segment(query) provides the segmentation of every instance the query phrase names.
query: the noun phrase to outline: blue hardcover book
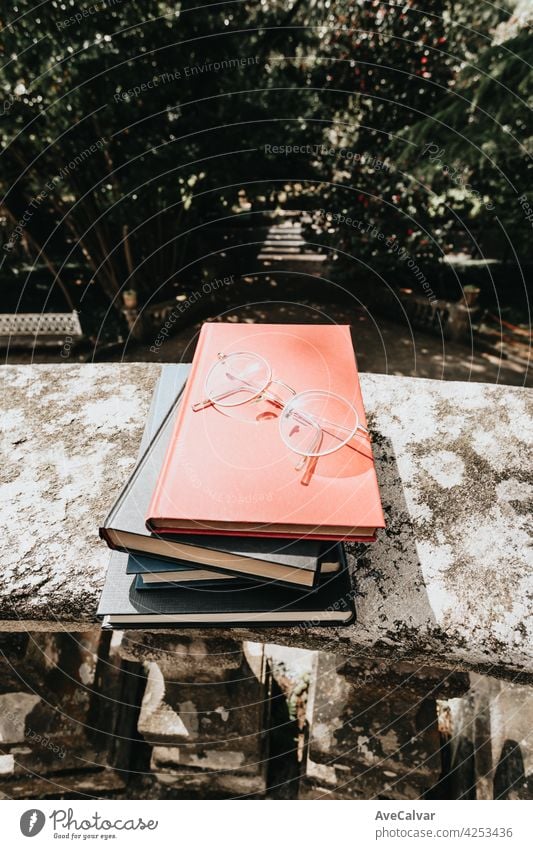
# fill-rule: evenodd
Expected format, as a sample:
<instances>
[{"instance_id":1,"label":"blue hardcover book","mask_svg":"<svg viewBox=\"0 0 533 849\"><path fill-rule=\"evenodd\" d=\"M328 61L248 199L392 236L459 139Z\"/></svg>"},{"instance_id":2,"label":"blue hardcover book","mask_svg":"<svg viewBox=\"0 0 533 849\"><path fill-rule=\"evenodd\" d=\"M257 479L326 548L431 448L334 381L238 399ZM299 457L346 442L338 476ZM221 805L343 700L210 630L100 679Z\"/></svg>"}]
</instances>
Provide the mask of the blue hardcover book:
<instances>
[{"instance_id":1,"label":"blue hardcover book","mask_svg":"<svg viewBox=\"0 0 533 849\"><path fill-rule=\"evenodd\" d=\"M251 583L248 579L233 578L229 575L180 562L172 562L153 557L140 555L129 555L126 570L127 574L137 576L136 589L145 589L162 588L166 586L193 586L199 584L203 586L218 584L222 582L225 588L242 586L243 583Z\"/></svg>"},{"instance_id":2,"label":"blue hardcover book","mask_svg":"<svg viewBox=\"0 0 533 849\"><path fill-rule=\"evenodd\" d=\"M186 567L182 570L176 570L165 580L165 574L146 572L136 575L135 582L135 589L145 591L167 589L178 589L184 587L192 588L199 587L211 589L217 589L217 584L222 584L225 589L232 588L237 589L253 582L237 579L233 579L224 575L206 572L205 577L203 575L199 577L194 574L195 569L188 569ZM198 570L201 574L204 570Z\"/></svg>"}]
</instances>

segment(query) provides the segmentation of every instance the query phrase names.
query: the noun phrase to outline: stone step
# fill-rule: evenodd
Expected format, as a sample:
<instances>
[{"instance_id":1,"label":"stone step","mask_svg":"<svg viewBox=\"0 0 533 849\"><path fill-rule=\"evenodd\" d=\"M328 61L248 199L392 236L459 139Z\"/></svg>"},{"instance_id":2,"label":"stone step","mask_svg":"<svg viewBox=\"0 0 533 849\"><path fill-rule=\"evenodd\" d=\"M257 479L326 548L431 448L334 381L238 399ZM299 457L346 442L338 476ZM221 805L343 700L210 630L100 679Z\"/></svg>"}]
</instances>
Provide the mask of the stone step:
<instances>
[{"instance_id":1,"label":"stone step","mask_svg":"<svg viewBox=\"0 0 533 849\"><path fill-rule=\"evenodd\" d=\"M2 747L1 761L2 765L1 771L2 779L20 780L27 776L46 776L52 782L56 780L55 776L71 771L78 771L82 768L102 764L102 753L87 744L84 733L80 731L79 735L69 735L61 736L56 734L43 732L39 735L40 742L28 744L24 743Z\"/></svg>"},{"instance_id":2,"label":"stone step","mask_svg":"<svg viewBox=\"0 0 533 849\"><path fill-rule=\"evenodd\" d=\"M22 778L4 782L0 785L0 799L57 799L66 794L79 794L94 798L98 798L124 790L126 783L122 774L110 769L101 769L82 772L63 773L49 779L35 775L28 775Z\"/></svg>"},{"instance_id":3,"label":"stone step","mask_svg":"<svg viewBox=\"0 0 533 849\"><path fill-rule=\"evenodd\" d=\"M286 239L281 237L277 238L273 237L265 240L263 244L264 246L271 245L279 247L300 247L305 245L306 243L304 239Z\"/></svg>"},{"instance_id":4,"label":"stone step","mask_svg":"<svg viewBox=\"0 0 533 849\"><path fill-rule=\"evenodd\" d=\"M530 688L473 673L471 677L471 688L464 698L456 699L449 702L446 733L451 754L452 798L458 798L468 793L481 800L504 799L518 800L531 798L533 791L533 747L531 743L531 732L533 713L533 695ZM464 751L470 752L471 764L466 763Z\"/></svg>"},{"instance_id":5,"label":"stone step","mask_svg":"<svg viewBox=\"0 0 533 849\"><path fill-rule=\"evenodd\" d=\"M201 798L220 795L230 797L263 797L266 791L266 778L263 772L259 772L255 775L243 774L236 772L223 772L195 771L188 768L182 769L160 770L154 774L158 782L166 787L170 787L188 793L199 793Z\"/></svg>"},{"instance_id":6,"label":"stone step","mask_svg":"<svg viewBox=\"0 0 533 849\"><path fill-rule=\"evenodd\" d=\"M442 770L442 763L435 697L423 698L424 686L432 695L436 692L435 678L446 678L445 672L432 669L429 680L422 678L418 692L413 692L413 686L404 691L398 684L407 674L407 668L397 669L388 683L385 669L382 678L376 679L376 662L354 659L351 674L357 672L355 684L342 673L350 666L333 655L319 653L317 659L308 705L308 721L311 729L308 746L308 763L326 767L335 766L336 773L344 772L350 781L360 775L359 790L356 782L350 792L366 792L372 797L371 787L379 788L393 780L396 789L392 798L417 798L438 783ZM411 666L411 678L416 678L417 668ZM370 680L365 683L365 672Z\"/></svg>"},{"instance_id":7,"label":"stone step","mask_svg":"<svg viewBox=\"0 0 533 849\"><path fill-rule=\"evenodd\" d=\"M348 659L338 667L337 672L341 675L355 688L363 688L371 686L375 692L387 695L398 691L405 696L409 695L426 698L434 694L439 699L458 697L466 693L470 685L469 674L426 666L421 666L381 659L371 660L354 657Z\"/></svg>"},{"instance_id":8,"label":"stone step","mask_svg":"<svg viewBox=\"0 0 533 849\"><path fill-rule=\"evenodd\" d=\"M184 674L178 654L175 662L167 655L162 663L150 662L147 684L139 716L138 730L148 743L158 746L203 746L209 749L232 750L239 743L243 751L250 751L254 757L261 739L267 705L266 673L261 646L255 657L247 650L238 669L220 669L214 651L210 669L205 667L199 674Z\"/></svg>"},{"instance_id":9,"label":"stone step","mask_svg":"<svg viewBox=\"0 0 533 849\"><path fill-rule=\"evenodd\" d=\"M322 263L327 259L327 255L313 253L287 254L280 252L275 254L263 253L263 252L258 255L258 260L265 260L282 262L286 260L293 262L307 262Z\"/></svg>"},{"instance_id":10,"label":"stone step","mask_svg":"<svg viewBox=\"0 0 533 849\"><path fill-rule=\"evenodd\" d=\"M234 741L235 745L234 749L205 749L199 746L196 751L192 751L187 747L164 747L154 746L152 753L151 768L155 773L161 770L184 770L209 772L228 771L236 771L240 774L256 775L263 770L266 761L260 739L258 734L259 743L254 747L243 747L240 740Z\"/></svg>"},{"instance_id":11,"label":"stone step","mask_svg":"<svg viewBox=\"0 0 533 849\"><path fill-rule=\"evenodd\" d=\"M267 233L267 238L276 236L283 237L289 237L287 236L295 237L299 236L303 233L302 228L293 227L291 228L274 228L270 229Z\"/></svg>"},{"instance_id":12,"label":"stone step","mask_svg":"<svg viewBox=\"0 0 533 849\"><path fill-rule=\"evenodd\" d=\"M287 230L283 231L268 231L264 239L292 239L301 240L303 237L303 231L299 230Z\"/></svg>"},{"instance_id":13,"label":"stone step","mask_svg":"<svg viewBox=\"0 0 533 849\"><path fill-rule=\"evenodd\" d=\"M265 243L262 247L261 253L264 254L279 253L283 253L283 255L296 255L302 253L302 246L291 246L269 245Z\"/></svg>"},{"instance_id":14,"label":"stone step","mask_svg":"<svg viewBox=\"0 0 533 849\"><path fill-rule=\"evenodd\" d=\"M329 765L318 764L308 761L306 767L306 773L300 781L298 796L299 800L348 800L389 799L403 801L420 799L431 787L430 783L420 776L407 774L398 777L391 771L382 772L378 770L358 772L338 766L333 762Z\"/></svg>"},{"instance_id":15,"label":"stone step","mask_svg":"<svg viewBox=\"0 0 533 849\"><path fill-rule=\"evenodd\" d=\"M240 668L243 661L243 648L242 643L231 638L203 639L185 634L177 636L143 631L126 631L120 647L120 656L128 660L145 662L152 661L157 662L162 671L171 675L173 670L183 679L196 679L206 672L211 679L214 669L220 671Z\"/></svg>"}]
</instances>

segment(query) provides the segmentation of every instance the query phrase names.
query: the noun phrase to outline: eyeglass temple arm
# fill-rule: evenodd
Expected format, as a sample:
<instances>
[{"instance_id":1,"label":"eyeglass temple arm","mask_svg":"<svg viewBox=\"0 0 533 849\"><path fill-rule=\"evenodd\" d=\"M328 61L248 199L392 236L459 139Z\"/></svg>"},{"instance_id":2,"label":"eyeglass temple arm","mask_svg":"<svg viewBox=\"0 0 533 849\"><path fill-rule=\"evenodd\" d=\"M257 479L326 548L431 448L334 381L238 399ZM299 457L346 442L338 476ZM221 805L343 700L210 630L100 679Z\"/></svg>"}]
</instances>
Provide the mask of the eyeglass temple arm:
<instances>
[{"instance_id":1,"label":"eyeglass temple arm","mask_svg":"<svg viewBox=\"0 0 533 849\"><path fill-rule=\"evenodd\" d=\"M212 405L218 401L242 391L242 386L240 387L236 387L218 395L214 399L209 398L203 399L203 400L192 405L192 410L196 412L206 408L207 407Z\"/></svg>"},{"instance_id":2,"label":"eyeglass temple arm","mask_svg":"<svg viewBox=\"0 0 533 849\"><path fill-rule=\"evenodd\" d=\"M318 460L318 456L314 453L318 450L323 438L323 431L319 429L312 449L313 453L312 455L301 458L301 461L296 465L296 470L306 467L304 473L301 479L301 484L305 486L309 485L312 475Z\"/></svg>"},{"instance_id":3,"label":"eyeglass temple arm","mask_svg":"<svg viewBox=\"0 0 533 849\"><path fill-rule=\"evenodd\" d=\"M323 437L323 432L321 428L312 417L308 417L303 413L294 411L293 415L305 424L310 424L315 431L315 435L311 449L310 454L302 455L295 466L295 470L298 471L302 469L306 463L310 462L311 455L315 453Z\"/></svg>"},{"instance_id":4,"label":"eyeglass temple arm","mask_svg":"<svg viewBox=\"0 0 533 849\"><path fill-rule=\"evenodd\" d=\"M345 426L338 424L327 419L314 417L309 413L309 418L313 420L318 426L322 427L322 423L329 425L339 430L350 431L351 429ZM358 423L356 428L364 432L368 434L371 432L366 427Z\"/></svg>"}]
</instances>

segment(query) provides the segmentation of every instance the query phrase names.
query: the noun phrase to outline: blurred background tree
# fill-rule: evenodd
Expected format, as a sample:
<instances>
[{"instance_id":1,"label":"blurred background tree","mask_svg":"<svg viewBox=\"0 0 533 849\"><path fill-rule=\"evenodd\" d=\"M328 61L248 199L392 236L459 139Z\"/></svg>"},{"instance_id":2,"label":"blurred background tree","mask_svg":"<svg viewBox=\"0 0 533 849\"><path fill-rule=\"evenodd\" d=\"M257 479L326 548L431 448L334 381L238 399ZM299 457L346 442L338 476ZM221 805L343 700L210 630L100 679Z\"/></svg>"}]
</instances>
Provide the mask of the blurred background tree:
<instances>
[{"instance_id":1,"label":"blurred background tree","mask_svg":"<svg viewBox=\"0 0 533 849\"><path fill-rule=\"evenodd\" d=\"M379 0L209 3L105 0L82 9L72 0L53 0L34 12L32 0L17 0L1 21L2 154L0 167L2 243L0 280L8 310L39 302L38 309L58 304L57 291L76 305L82 292L106 310L125 289L135 289L141 301L162 300L188 282L224 268L245 269L258 245L258 226L279 209L324 210L362 220L382 236L329 222L316 212L312 239L330 247L351 276L355 264L393 279L398 274L398 244L436 281L451 254L477 257L488 249L504 260L517 250L524 261L529 224L517 199L529 174L528 92L531 46L526 14L508 18L516 5L438 0L429 7L414 0L386 3ZM273 152L267 145L298 149L290 154Z\"/></svg>"},{"instance_id":2,"label":"blurred background tree","mask_svg":"<svg viewBox=\"0 0 533 849\"><path fill-rule=\"evenodd\" d=\"M1 178L4 250L2 277L31 270L35 277L50 272L68 289L73 281L83 286L95 283L113 303L122 288L133 288L146 299L159 287L167 288L175 271L207 252L219 250L211 227L208 240L201 230L223 217L228 227L249 208L248 195L265 208L277 203L277 188L283 184L283 168L261 152L273 124L277 139L287 143L297 130L305 71L302 64L308 41L317 41L313 31L290 29L298 4L282 15L286 26L280 26L280 10L253 3L230 4L200 9L198 3L120 2L109 0L79 21L70 20L79 10L77 5L52 2L41 19L32 9L32 2L18 2L11 22L3 21L2 42L4 110ZM24 221L21 236L10 237L18 222Z\"/></svg>"},{"instance_id":3,"label":"blurred background tree","mask_svg":"<svg viewBox=\"0 0 533 849\"><path fill-rule=\"evenodd\" d=\"M520 15L509 31L509 8L471 2L454 3L438 0L429 10L414 2L395 4L368 2L353 4L331 3L324 53L331 60L315 69L315 81L324 87L324 99L335 106L328 134L330 143L359 151L361 157L354 165L340 157L331 169L326 161L321 164L328 184L320 190L321 207L371 224L370 233L329 222L324 235L332 247L348 252L350 260L343 263L353 271L353 257L381 273L403 276L396 260L400 244L432 279L436 291L442 290L443 260L455 255L508 259L511 255L509 236L514 240L513 248L523 261L532 258L526 231L530 228L518 201L521 186L527 186L531 168L527 94L531 90L531 36L526 17ZM377 231L386 237L378 241Z\"/></svg>"}]
</instances>

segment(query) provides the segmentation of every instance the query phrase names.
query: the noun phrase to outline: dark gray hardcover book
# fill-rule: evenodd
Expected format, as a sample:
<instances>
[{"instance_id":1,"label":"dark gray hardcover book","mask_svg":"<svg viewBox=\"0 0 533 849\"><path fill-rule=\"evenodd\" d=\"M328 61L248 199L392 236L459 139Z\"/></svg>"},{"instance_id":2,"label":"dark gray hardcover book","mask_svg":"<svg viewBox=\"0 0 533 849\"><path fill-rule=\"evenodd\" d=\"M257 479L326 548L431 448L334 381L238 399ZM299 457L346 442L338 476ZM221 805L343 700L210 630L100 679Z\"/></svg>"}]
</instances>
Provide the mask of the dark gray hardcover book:
<instances>
[{"instance_id":1,"label":"dark gray hardcover book","mask_svg":"<svg viewBox=\"0 0 533 849\"><path fill-rule=\"evenodd\" d=\"M292 586L314 587L321 569L330 572L338 568L334 546L328 545L326 549L319 541L186 534L166 536L154 534L147 530L145 520L151 496L159 475L179 407L181 396L191 365L165 365L154 394L141 447L141 457L127 483L100 529L100 535L112 549L136 555L143 555L172 562L177 569L198 566L234 577L262 580L269 579ZM133 557L126 568L132 573L145 571L141 566L136 566L137 557Z\"/></svg>"},{"instance_id":2,"label":"dark gray hardcover book","mask_svg":"<svg viewBox=\"0 0 533 849\"><path fill-rule=\"evenodd\" d=\"M297 591L270 582L263 586L250 583L237 589L173 588L154 590L148 593L136 588L136 578L126 574L125 563L128 556L118 552L112 552L108 573L97 614L102 619L104 627L115 628L193 627L218 626L304 624L308 626L323 625L347 625L354 621L355 615L353 599L354 593L343 550L340 545L339 558L343 566L337 573L321 576L316 590L301 589Z\"/></svg>"}]
</instances>

